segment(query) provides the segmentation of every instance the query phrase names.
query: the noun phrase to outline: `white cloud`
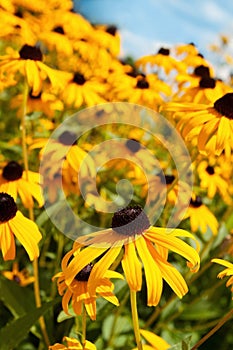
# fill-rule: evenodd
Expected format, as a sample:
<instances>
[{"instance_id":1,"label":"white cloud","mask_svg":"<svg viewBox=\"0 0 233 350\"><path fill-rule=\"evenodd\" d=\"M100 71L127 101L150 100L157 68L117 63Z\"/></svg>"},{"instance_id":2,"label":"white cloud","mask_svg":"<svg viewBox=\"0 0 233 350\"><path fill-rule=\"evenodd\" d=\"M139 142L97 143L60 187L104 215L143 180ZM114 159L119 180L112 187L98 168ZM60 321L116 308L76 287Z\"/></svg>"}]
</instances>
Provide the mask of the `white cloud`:
<instances>
[{"instance_id":1,"label":"white cloud","mask_svg":"<svg viewBox=\"0 0 233 350\"><path fill-rule=\"evenodd\" d=\"M126 55L131 55L136 58L146 55L152 54L157 52L160 47L170 47L171 45L170 43L154 40L143 35L136 34L128 30L124 29L125 30L120 30L121 40L121 46L122 48L120 56L123 57L128 56Z\"/></svg>"},{"instance_id":2,"label":"white cloud","mask_svg":"<svg viewBox=\"0 0 233 350\"><path fill-rule=\"evenodd\" d=\"M213 1L202 1L201 4L202 7L201 12L206 15L204 16L209 20L216 23L216 22L221 23L223 24L232 20L232 17L224 7L224 2L222 2L222 6L218 6L220 5Z\"/></svg>"}]
</instances>

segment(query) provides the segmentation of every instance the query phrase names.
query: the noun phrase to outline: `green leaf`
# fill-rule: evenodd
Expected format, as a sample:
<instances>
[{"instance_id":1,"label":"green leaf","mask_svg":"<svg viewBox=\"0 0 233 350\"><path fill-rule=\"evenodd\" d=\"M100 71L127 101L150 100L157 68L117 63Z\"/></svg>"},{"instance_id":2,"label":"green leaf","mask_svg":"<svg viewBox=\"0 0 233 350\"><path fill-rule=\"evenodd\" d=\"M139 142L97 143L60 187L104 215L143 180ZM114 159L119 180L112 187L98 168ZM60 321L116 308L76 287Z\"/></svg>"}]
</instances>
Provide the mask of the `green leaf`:
<instances>
[{"instance_id":1,"label":"green leaf","mask_svg":"<svg viewBox=\"0 0 233 350\"><path fill-rule=\"evenodd\" d=\"M33 292L33 291L27 288L28 287L23 287L19 286L16 282L12 281L9 280L1 276L0 277L0 300L2 300L5 305L11 311L12 315L16 318L25 314L31 310L31 307L35 307Z\"/></svg>"},{"instance_id":2,"label":"green leaf","mask_svg":"<svg viewBox=\"0 0 233 350\"><path fill-rule=\"evenodd\" d=\"M112 335L112 331L116 337L119 337L120 334L125 333L126 333L132 330L132 323L130 317L126 316L118 316L116 320L115 319L116 316L112 314L105 318L105 319L103 323L102 330L103 337L105 340L109 340L109 339Z\"/></svg>"},{"instance_id":3,"label":"green leaf","mask_svg":"<svg viewBox=\"0 0 233 350\"><path fill-rule=\"evenodd\" d=\"M189 336L187 337L180 342L181 343L176 344L168 349L169 350L190 350L191 348L191 340L192 336Z\"/></svg>"},{"instance_id":4,"label":"green leaf","mask_svg":"<svg viewBox=\"0 0 233 350\"><path fill-rule=\"evenodd\" d=\"M56 299L52 301L45 304L39 308L31 308L31 311L23 316L11 322L4 327L0 331L0 350L11 350L15 348L27 335L31 327L33 326L40 316L44 315L52 306L59 301Z\"/></svg>"},{"instance_id":5,"label":"green leaf","mask_svg":"<svg viewBox=\"0 0 233 350\"><path fill-rule=\"evenodd\" d=\"M214 319L220 316L221 314L221 310L217 308L218 307L213 308L213 304L207 300L204 299L194 303L186 306L186 307L180 317L180 319L185 320L200 320L198 321L209 319Z\"/></svg>"}]
</instances>

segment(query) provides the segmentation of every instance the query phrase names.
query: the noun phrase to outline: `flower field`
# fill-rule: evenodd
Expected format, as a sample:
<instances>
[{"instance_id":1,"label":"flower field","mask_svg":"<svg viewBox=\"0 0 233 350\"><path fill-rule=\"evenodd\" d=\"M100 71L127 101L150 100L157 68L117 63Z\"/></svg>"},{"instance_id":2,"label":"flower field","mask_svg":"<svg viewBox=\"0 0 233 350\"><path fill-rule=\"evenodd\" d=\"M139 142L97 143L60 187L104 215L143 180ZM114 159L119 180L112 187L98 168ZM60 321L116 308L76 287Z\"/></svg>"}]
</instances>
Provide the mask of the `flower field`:
<instances>
[{"instance_id":1,"label":"flower field","mask_svg":"<svg viewBox=\"0 0 233 350\"><path fill-rule=\"evenodd\" d=\"M0 6L0 136L0 350L158 350L233 349L232 321L233 263L233 182L233 86L231 74L225 81L216 75L216 67L204 57L193 43L184 43L162 48L137 59L120 56L121 38L116 25L92 24L79 13L74 12L72 0L2 0ZM221 35L219 43L210 48L219 55L223 66L231 70L233 59L228 52L229 38Z\"/></svg>"}]
</instances>

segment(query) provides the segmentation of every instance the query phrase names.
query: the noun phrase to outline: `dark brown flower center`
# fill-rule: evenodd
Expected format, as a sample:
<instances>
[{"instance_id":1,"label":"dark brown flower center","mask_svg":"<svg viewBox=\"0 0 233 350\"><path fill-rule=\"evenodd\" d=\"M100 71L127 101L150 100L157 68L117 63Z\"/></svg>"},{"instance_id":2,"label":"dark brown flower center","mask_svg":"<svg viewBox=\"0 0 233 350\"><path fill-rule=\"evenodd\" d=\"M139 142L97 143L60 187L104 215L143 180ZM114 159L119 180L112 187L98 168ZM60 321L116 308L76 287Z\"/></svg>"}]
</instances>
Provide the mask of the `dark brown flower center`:
<instances>
[{"instance_id":1,"label":"dark brown flower center","mask_svg":"<svg viewBox=\"0 0 233 350\"><path fill-rule=\"evenodd\" d=\"M0 194L0 223L3 223L8 221L15 217L17 210L17 206L13 198L13 197L6 193L2 192Z\"/></svg>"},{"instance_id":2,"label":"dark brown flower center","mask_svg":"<svg viewBox=\"0 0 233 350\"><path fill-rule=\"evenodd\" d=\"M77 142L77 137L75 133L69 131L65 131L58 137L58 141L64 145L71 145L69 146L76 144Z\"/></svg>"},{"instance_id":3,"label":"dark brown flower center","mask_svg":"<svg viewBox=\"0 0 233 350\"><path fill-rule=\"evenodd\" d=\"M81 74L76 72L74 75L74 76L72 81L78 85L84 85L84 84L86 81L85 77Z\"/></svg>"},{"instance_id":4,"label":"dark brown flower center","mask_svg":"<svg viewBox=\"0 0 233 350\"><path fill-rule=\"evenodd\" d=\"M170 50L166 48L162 48L164 47L160 48L158 51L158 54L161 54L167 56L170 54Z\"/></svg>"},{"instance_id":5,"label":"dark brown flower center","mask_svg":"<svg viewBox=\"0 0 233 350\"><path fill-rule=\"evenodd\" d=\"M21 281L18 275L14 274L12 278L13 280L14 281L18 284L22 283L21 282Z\"/></svg>"},{"instance_id":6,"label":"dark brown flower center","mask_svg":"<svg viewBox=\"0 0 233 350\"><path fill-rule=\"evenodd\" d=\"M212 166L208 166L206 167L206 171L209 175L213 175L215 172L213 167Z\"/></svg>"},{"instance_id":7,"label":"dark brown flower center","mask_svg":"<svg viewBox=\"0 0 233 350\"><path fill-rule=\"evenodd\" d=\"M14 161L10 161L3 169L2 175L4 179L9 180L7 181L12 181L17 180L21 178L23 173L23 169L21 165Z\"/></svg>"},{"instance_id":8,"label":"dark brown flower center","mask_svg":"<svg viewBox=\"0 0 233 350\"><path fill-rule=\"evenodd\" d=\"M210 72L209 67L203 65L199 65L201 66L198 66L195 68L193 73L197 76L199 76L203 78L207 78L210 77Z\"/></svg>"},{"instance_id":9,"label":"dark brown flower center","mask_svg":"<svg viewBox=\"0 0 233 350\"><path fill-rule=\"evenodd\" d=\"M149 84L146 80L146 79L143 78L143 79L138 80L137 83L136 87L140 89L147 89L149 88Z\"/></svg>"},{"instance_id":10,"label":"dark brown flower center","mask_svg":"<svg viewBox=\"0 0 233 350\"><path fill-rule=\"evenodd\" d=\"M197 208L200 207L202 204L202 200L200 196L196 196L196 199L195 200L191 199L190 203L190 207L191 206L195 208Z\"/></svg>"},{"instance_id":11,"label":"dark brown flower center","mask_svg":"<svg viewBox=\"0 0 233 350\"><path fill-rule=\"evenodd\" d=\"M215 101L214 105L214 109L223 116L227 117L229 119L233 119L233 93L227 93L216 101Z\"/></svg>"},{"instance_id":12,"label":"dark brown flower center","mask_svg":"<svg viewBox=\"0 0 233 350\"><path fill-rule=\"evenodd\" d=\"M58 26L54 28L53 31L54 32L61 34L65 34L64 31L63 27L62 26Z\"/></svg>"},{"instance_id":13,"label":"dark brown flower center","mask_svg":"<svg viewBox=\"0 0 233 350\"><path fill-rule=\"evenodd\" d=\"M216 83L215 79L208 77L203 77L199 82L199 87L204 88L209 88L214 89L216 85Z\"/></svg>"},{"instance_id":14,"label":"dark brown flower center","mask_svg":"<svg viewBox=\"0 0 233 350\"><path fill-rule=\"evenodd\" d=\"M113 36L115 36L117 31L117 27L113 25L111 25L106 28L106 32Z\"/></svg>"},{"instance_id":15,"label":"dark brown flower center","mask_svg":"<svg viewBox=\"0 0 233 350\"><path fill-rule=\"evenodd\" d=\"M76 280L80 282L87 282L89 278L91 271L93 267L93 264L90 263L84 267L75 277Z\"/></svg>"},{"instance_id":16,"label":"dark brown flower center","mask_svg":"<svg viewBox=\"0 0 233 350\"><path fill-rule=\"evenodd\" d=\"M28 59L36 61L42 61L43 55L42 57L42 53L40 49L41 48L39 48L35 46L31 46L26 44L20 49L19 53L21 58L24 59Z\"/></svg>"},{"instance_id":17,"label":"dark brown flower center","mask_svg":"<svg viewBox=\"0 0 233 350\"><path fill-rule=\"evenodd\" d=\"M104 116L105 112L103 109L101 109L97 111L95 115L97 118L100 118Z\"/></svg>"},{"instance_id":18,"label":"dark brown flower center","mask_svg":"<svg viewBox=\"0 0 233 350\"><path fill-rule=\"evenodd\" d=\"M42 92L38 93L40 94L34 95L32 93L32 89L29 93L29 97L32 99L40 99L42 94Z\"/></svg>"},{"instance_id":19,"label":"dark brown flower center","mask_svg":"<svg viewBox=\"0 0 233 350\"><path fill-rule=\"evenodd\" d=\"M142 232L146 230L150 227L150 223L148 218L144 211L143 210L139 205L131 207L127 207L118 211L113 215L112 222L112 229L116 232L123 235L128 236L132 236L137 234L141 234Z\"/></svg>"},{"instance_id":20,"label":"dark brown flower center","mask_svg":"<svg viewBox=\"0 0 233 350\"><path fill-rule=\"evenodd\" d=\"M173 180L174 182L175 176L173 175L165 175L164 177L167 185L172 184Z\"/></svg>"},{"instance_id":21,"label":"dark brown flower center","mask_svg":"<svg viewBox=\"0 0 233 350\"><path fill-rule=\"evenodd\" d=\"M126 141L126 146L130 151L134 153L138 152L141 147L140 143L136 140L134 139L130 139Z\"/></svg>"}]
</instances>

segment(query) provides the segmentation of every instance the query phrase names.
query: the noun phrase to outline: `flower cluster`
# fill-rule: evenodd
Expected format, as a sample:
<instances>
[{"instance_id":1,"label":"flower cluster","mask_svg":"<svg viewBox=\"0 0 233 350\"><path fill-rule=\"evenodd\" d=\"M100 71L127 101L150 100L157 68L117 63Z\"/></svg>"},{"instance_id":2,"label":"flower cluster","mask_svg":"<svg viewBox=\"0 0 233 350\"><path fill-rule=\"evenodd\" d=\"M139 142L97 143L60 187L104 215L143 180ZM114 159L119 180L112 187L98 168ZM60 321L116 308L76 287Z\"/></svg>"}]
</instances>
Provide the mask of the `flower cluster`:
<instances>
[{"instance_id":1,"label":"flower cluster","mask_svg":"<svg viewBox=\"0 0 233 350\"><path fill-rule=\"evenodd\" d=\"M164 47L138 59L120 58L121 49L120 32L115 25L94 25L74 10L72 0L3 0L0 5L0 98L2 106L0 118L1 141L0 172L0 229L1 271L0 282L4 286L0 295L0 308L3 314L0 348L8 329L13 328L19 337L10 341L9 348L15 348L26 339L31 342L32 348L92 350L97 349L135 349L134 332L137 349L168 349L171 343L185 338L185 332L195 329L195 339L200 338L212 318L219 319L220 311L212 312L214 293L217 267L211 261L227 267L217 277L231 276L226 285L232 287L233 264L226 260L232 257L233 149L233 85L230 78L226 81L218 79L213 66L206 60L193 43ZM87 129L78 140L76 127L64 129L59 126L73 114L85 110L89 119L93 107L102 126ZM81 235L74 223L68 220L61 206L64 196L71 210L89 224L103 229ZM178 134L190 158L190 166L185 167L186 161L183 154L178 159L183 165L181 174L167 149L179 148L172 136ZM144 107L148 114L159 115L166 121L156 135L149 133L151 126L146 120L140 125L141 116L138 106ZM126 206L127 189L116 194L116 185L123 179L127 179L135 191ZM145 208L149 196L154 212L162 213L155 224ZM56 228L47 216L59 217L63 227ZM227 47L228 41L222 36L221 50L216 46L211 48L219 52ZM121 123L107 123L116 114L121 115ZM99 150L98 145L110 140L112 146ZM179 221L176 227L169 226L172 215ZM227 310L227 292L224 288L223 307ZM204 288L208 294L208 302L201 297ZM192 189L183 176L184 172L187 179L192 176ZM118 204L116 210L108 211L113 202ZM22 332L17 328L19 316L22 322ZM61 233L70 231L73 241ZM212 268L206 283L205 271ZM226 65L233 60L226 54ZM199 321L204 319L204 313L207 321L199 326ZM11 289L20 297L12 298ZM53 313L54 325L47 328L52 319ZM37 304L31 303L33 293ZM109 147L113 158L108 157ZM57 294L59 306L54 301ZM85 121L80 120L81 129Z\"/></svg>"}]
</instances>

